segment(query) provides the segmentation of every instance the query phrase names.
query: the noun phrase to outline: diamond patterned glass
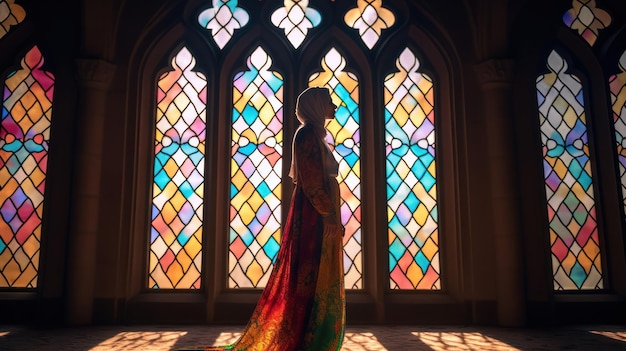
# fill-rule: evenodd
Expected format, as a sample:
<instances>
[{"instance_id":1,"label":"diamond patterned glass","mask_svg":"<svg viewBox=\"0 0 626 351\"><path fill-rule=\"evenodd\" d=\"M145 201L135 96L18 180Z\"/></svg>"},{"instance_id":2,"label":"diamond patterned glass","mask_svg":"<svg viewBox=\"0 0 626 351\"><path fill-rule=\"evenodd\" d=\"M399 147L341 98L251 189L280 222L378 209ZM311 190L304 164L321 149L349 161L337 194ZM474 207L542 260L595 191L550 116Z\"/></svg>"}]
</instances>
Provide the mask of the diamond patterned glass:
<instances>
[{"instance_id":1,"label":"diamond patterned glass","mask_svg":"<svg viewBox=\"0 0 626 351\"><path fill-rule=\"evenodd\" d=\"M395 62L399 72L388 75L384 81L385 121L385 144L386 166L390 289L424 289L429 290L440 289L438 219L436 182L434 101L433 82L428 76L418 71L420 63L410 49L406 48Z\"/></svg>"},{"instance_id":2,"label":"diamond patterned glass","mask_svg":"<svg viewBox=\"0 0 626 351\"><path fill-rule=\"evenodd\" d=\"M207 83L205 75L193 71L196 63L195 59L188 49L184 48L171 60L172 70L163 74L159 79L157 85L154 174L149 261L149 288L198 289L201 285L202 251L202 224L203 218L205 146L206 130L206 95Z\"/></svg>"},{"instance_id":3,"label":"diamond patterned glass","mask_svg":"<svg viewBox=\"0 0 626 351\"><path fill-rule=\"evenodd\" d=\"M598 37L600 29L603 29L610 25L611 21L611 17L609 13L596 7L596 0L572 0L572 8L563 15L563 22L570 28L577 31L580 36L589 43L589 45L593 46Z\"/></svg>"},{"instance_id":4,"label":"diamond patterned glass","mask_svg":"<svg viewBox=\"0 0 626 351\"><path fill-rule=\"evenodd\" d=\"M536 83L543 154L543 159L553 274L554 290L587 290L603 288L603 280L600 247L593 186L592 168L589 151L583 91L583 87L579 78L567 73L568 63L555 51L551 51L547 61L548 73L538 76Z\"/></svg>"},{"instance_id":5,"label":"diamond patterned glass","mask_svg":"<svg viewBox=\"0 0 626 351\"><path fill-rule=\"evenodd\" d=\"M0 287L25 288L37 288L42 222L52 112L54 85L54 77L49 73L41 69L44 63L42 55L37 47L33 47L21 61L21 69L10 73L4 83L0 134Z\"/></svg>"},{"instance_id":6,"label":"diamond patterned glass","mask_svg":"<svg viewBox=\"0 0 626 351\"><path fill-rule=\"evenodd\" d=\"M284 0L284 7L278 9L272 14L271 19L272 23L277 27L283 29L285 34L292 45L296 48L298 48L305 38L309 29L318 26L321 21L321 17L320 12L312 8L308 8L309 0Z\"/></svg>"},{"instance_id":7,"label":"diamond patterned glass","mask_svg":"<svg viewBox=\"0 0 626 351\"><path fill-rule=\"evenodd\" d=\"M339 162L339 173L338 177L342 201L341 212L342 222L346 229L344 237L344 255L345 285L346 289L362 289L362 244L361 221L361 166L360 161L359 98L358 79L354 74L344 71L347 62L336 49L332 48L324 57L321 62L323 71L314 74L310 77L308 86L326 86L330 88L333 101L338 107L335 114L335 118L327 124L328 133L327 140L333 150L334 156Z\"/></svg>"},{"instance_id":8,"label":"diamond patterned glass","mask_svg":"<svg viewBox=\"0 0 626 351\"><path fill-rule=\"evenodd\" d=\"M395 22L395 18L394 13L382 6L382 0L357 0L357 7L350 10L345 14L344 21L350 27L359 31L359 35L368 48L371 50L380 38L383 29L390 28Z\"/></svg>"},{"instance_id":9,"label":"diamond patterned glass","mask_svg":"<svg viewBox=\"0 0 626 351\"><path fill-rule=\"evenodd\" d=\"M229 288L254 287L264 287L267 281L279 247L281 222L281 193L283 138L283 80L281 74L269 70L273 61L262 48L258 47L247 59L247 71L236 73L233 82L232 138L230 201L230 227L228 264L229 268Z\"/></svg>"},{"instance_id":10,"label":"diamond patterned glass","mask_svg":"<svg viewBox=\"0 0 626 351\"><path fill-rule=\"evenodd\" d=\"M626 215L626 50L621 56L618 65L621 72L610 77L609 82L615 132L616 144L622 191L623 207L624 212Z\"/></svg>"},{"instance_id":11,"label":"diamond patterned glass","mask_svg":"<svg viewBox=\"0 0 626 351\"><path fill-rule=\"evenodd\" d=\"M15 4L14 0L0 0L0 39L6 35L12 26L16 25L20 23L24 20L26 14L24 9L20 5Z\"/></svg>"},{"instance_id":12,"label":"diamond patterned glass","mask_svg":"<svg viewBox=\"0 0 626 351\"><path fill-rule=\"evenodd\" d=\"M204 28L210 30L213 38L221 50L230 40L234 34L234 31L242 28L248 23L249 17L248 13L243 9L238 6L238 0L212 0L213 7L205 10L200 13L198 19L198 23Z\"/></svg>"}]
</instances>

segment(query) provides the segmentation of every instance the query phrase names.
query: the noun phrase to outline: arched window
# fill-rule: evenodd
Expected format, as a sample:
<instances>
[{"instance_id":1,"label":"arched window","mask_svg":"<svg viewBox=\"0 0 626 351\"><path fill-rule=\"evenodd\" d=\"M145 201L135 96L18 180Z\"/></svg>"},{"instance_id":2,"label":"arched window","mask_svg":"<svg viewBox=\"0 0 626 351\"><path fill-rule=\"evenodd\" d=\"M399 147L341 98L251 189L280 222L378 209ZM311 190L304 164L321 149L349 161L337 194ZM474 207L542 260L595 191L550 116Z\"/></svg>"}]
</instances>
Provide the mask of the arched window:
<instances>
[{"instance_id":1,"label":"arched window","mask_svg":"<svg viewBox=\"0 0 626 351\"><path fill-rule=\"evenodd\" d=\"M152 185L151 203L137 202L137 217L150 222L143 229L148 246L143 253L134 252L136 257L149 256L142 274L149 279L134 291L170 289L205 292L216 316L241 308L241 299L264 288L280 245L281 233L294 184L288 175L293 137L299 123L294 115L297 95L308 86L323 86L330 89L333 102L338 106L334 119L328 123L326 140L339 164L338 176L342 201L341 218L346 230L343 240L345 284L351 298L365 299L363 313L372 313L377 305L401 309L404 302L385 303L384 294L419 297L448 294L458 289L459 279L454 262L442 263L442 257L454 261L458 251L453 234L444 246L441 239L456 228L452 214L447 225L442 225L440 212L455 211L454 191L448 192L447 206L441 206L439 190L455 183L454 133L450 110L450 76L441 60L444 55L428 36L399 18L407 8L393 8L392 2L360 1L356 3L291 1L280 3L230 1L215 1L189 10L191 27L177 27L158 47L154 57L167 53L171 60L151 58L152 66L142 68L147 81L157 82L158 89L152 106L144 110L153 116L143 122L155 131L153 140L140 135L142 145L154 143L153 153L141 156L151 159L154 172L141 172ZM444 133L438 132L437 114L445 123ZM139 198L143 197L142 183L137 183ZM437 159L445 152L450 156L440 163ZM448 174L447 180L440 180L442 171ZM403 42L390 40L396 34Z\"/></svg>"},{"instance_id":2,"label":"arched window","mask_svg":"<svg viewBox=\"0 0 626 351\"><path fill-rule=\"evenodd\" d=\"M437 200L434 84L431 78L418 71L420 63L418 59L410 49L406 48L397 59L396 64L398 71L385 77L385 142L387 193L388 237L389 235L390 286L394 289L441 289L439 257L438 212Z\"/></svg>"},{"instance_id":3,"label":"arched window","mask_svg":"<svg viewBox=\"0 0 626 351\"><path fill-rule=\"evenodd\" d=\"M516 72L511 111L517 152L515 161L519 184L521 222L528 322L545 320L545 311L554 306L555 318L564 321L580 320L582 316L594 316L598 313L592 302L624 294L625 280L621 271L624 266L624 205L620 177L621 143L623 127L619 119L624 99L619 76L621 71L617 62L623 50L623 29L615 26L623 9L604 1L569 0L537 14L523 13L524 22L533 24L534 31L514 43ZM519 22L518 35L530 27Z\"/></svg>"},{"instance_id":4,"label":"arched window","mask_svg":"<svg viewBox=\"0 0 626 351\"><path fill-rule=\"evenodd\" d=\"M34 45L21 60L21 67L5 76L3 82L2 109L0 134L0 287L23 288L37 288L42 229L42 218L44 203L54 88L54 75L42 69L44 59L38 47Z\"/></svg>"},{"instance_id":5,"label":"arched window","mask_svg":"<svg viewBox=\"0 0 626 351\"><path fill-rule=\"evenodd\" d=\"M528 292L538 298L542 294L555 297L559 302L577 292L599 292L605 294L620 290L625 280L617 273L624 259L623 250L619 248L623 238L624 208L622 148L624 128L621 118L624 97L620 58L623 51L619 30L611 25L614 20L609 10L600 8L605 2L571 0L571 6L561 6L565 27L555 28L554 37L546 41L540 70L534 83L534 97L539 118L536 131L540 139L542 162L542 178L545 210L540 217L546 222L528 225L545 235L542 240L549 249L549 260L530 263L527 278L532 281L539 278L548 279L539 268L549 273L552 291ZM526 208L529 213L537 213L534 209Z\"/></svg>"},{"instance_id":6,"label":"arched window","mask_svg":"<svg viewBox=\"0 0 626 351\"><path fill-rule=\"evenodd\" d=\"M172 71L163 74L158 80L154 145L154 176L152 198L149 270L149 288L167 288L198 289L201 284L203 231L202 224L203 217L205 176L204 172L206 133L206 79L202 74L194 72L195 59L187 48L182 48L172 61Z\"/></svg>"},{"instance_id":7,"label":"arched window","mask_svg":"<svg viewBox=\"0 0 626 351\"><path fill-rule=\"evenodd\" d=\"M341 219L345 228L344 241L344 259L345 285L347 289L358 289L362 287L362 261L361 206L360 118L359 105L359 82L357 77L346 69L347 62L337 49L331 48L324 56L321 61L322 72L317 72L308 78L308 86L327 86L331 91L331 98L338 107L335 113L335 119L327 124L327 141L333 146L335 158L339 160L339 176L340 194L343 201L341 208Z\"/></svg>"},{"instance_id":8,"label":"arched window","mask_svg":"<svg viewBox=\"0 0 626 351\"><path fill-rule=\"evenodd\" d=\"M584 92L581 79L568 71L568 62L554 49L547 59L548 73L542 75L537 78L537 92L543 151L543 159L552 262L554 290L583 290L603 288L602 261L599 238L591 156L590 157Z\"/></svg>"},{"instance_id":9,"label":"arched window","mask_svg":"<svg viewBox=\"0 0 626 351\"><path fill-rule=\"evenodd\" d=\"M285 197L282 191L284 134L283 117L283 90L288 88L292 97L298 88L293 85L286 87L282 73L272 70L272 57L259 45L246 60L247 70L235 73L233 79L231 139L232 146L230 168L228 256L228 288L264 287L280 243L281 212ZM346 227L344 263L346 274L346 286L350 289L362 289L363 274L360 116L359 103L361 97L358 78L338 49L331 47L317 62L321 70L305 78L308 86L328 86L338 107L335 120L331 122L327 139L340 163L340 186L343 200L342 221ZM184 176L175 177L185 160L174 161L173 153L160 157L165 148L159 138L166 133L165 127L173 129L178 125L188 129L191 124L178 123L176 118L183 118L185 106L178 106L177 101L200 100L201 96L191 99L181 86L176 89L165 90L158 95L160 107L156 123L157 132L152 219L150 259L150 288L184 288L199 287L198 283L177 285L189 267L193 268L194 276L199 273L201 251L194 249L191 257L180 241L187 229L180 213L184 205L175 203L181 188L174 180L186 181ZM214 2L212 7L201 10L197 21L220 51L227 52L237 31L245 31L251 20L250 13L235 0ZM314 28L324 21L323 13L302 2L285 1L284 6L272 11L272 24L276 26L276 35L283 35L296 51ZM395 21L393 13L382 7L380 2L371 3L359 2L358 6L346 12L345 24L357 30L367 48L371 49L380 38L382 29L390 27ZM194 223L201 224L201 205L190 206L197 211ZM159 85L175 83L172 77L162 76ZM187 80L189 75L181 72L176 75ZM297 71L292 72L289 81L294 82ZM193 240L194 245L202 236L198 233ZM378 19L372 23L365 21L373 16ZM192 94L211 93L199 89ZM202 107L196 105L193 111L197 111ZM196 176L203 176L199 169Z\"/></svg>"},{"instance_id":10,"label":"arched window","mask_svg":"<svg viewBox=\"0 0 626 351\"><path fill-rule=\"evenodd\" d=\"M270 70L272 62L271 58L260 46L246 60L248 70L236 74L233 80L232 139L231 183L230 188L229 278L229 287L264 287L279 248L280 240L282 186L281 186L283 143L283 79L279 73Z\"/></svg>"}]
</instances>

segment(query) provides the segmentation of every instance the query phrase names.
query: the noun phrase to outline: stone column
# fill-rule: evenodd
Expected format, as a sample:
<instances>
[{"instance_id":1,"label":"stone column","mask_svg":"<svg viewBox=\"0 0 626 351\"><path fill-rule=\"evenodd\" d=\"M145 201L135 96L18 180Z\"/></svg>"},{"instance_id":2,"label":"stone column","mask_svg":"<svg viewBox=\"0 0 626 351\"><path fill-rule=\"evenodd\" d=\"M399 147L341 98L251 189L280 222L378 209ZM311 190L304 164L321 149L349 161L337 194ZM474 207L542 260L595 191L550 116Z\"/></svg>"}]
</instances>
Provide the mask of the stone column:
<instances>
[{"instance_id":1,"label":"stone column","mask_svg":"<svg viewBox=\"0 0 626 351\"><path fill-rule=\"evenodd\" d=\"M80 59L76 61L78 89L78 99L75 135L72 195L70 224L67 291L66 312L67 322L74 325L90 324L93 319L94 284L96 279L97 237L98 233L100 194L104 124L106 109L107 92L114 77L115 66L102 60L94 59Z\"/></svg>"},{"instance_id":2,"label":"stone column","mask_svg":"<svg viewBox=\"0 0 626 351\"><path fill-rule=\"evenodd\" d=\"M497 295L497 312L498 324L502 326L520 326L525 324L525 289L523 281L522 241L520 235L519 193L515 163L516 154L514 144L514 123L512 113L512 93L513 61L496 59L487 61L474 66L483 97L485 129L484 135L487 140L488 149L486 153L491 186L488 192L491 196L493 232L496 263Z\"/></svg>"}]
</instances>

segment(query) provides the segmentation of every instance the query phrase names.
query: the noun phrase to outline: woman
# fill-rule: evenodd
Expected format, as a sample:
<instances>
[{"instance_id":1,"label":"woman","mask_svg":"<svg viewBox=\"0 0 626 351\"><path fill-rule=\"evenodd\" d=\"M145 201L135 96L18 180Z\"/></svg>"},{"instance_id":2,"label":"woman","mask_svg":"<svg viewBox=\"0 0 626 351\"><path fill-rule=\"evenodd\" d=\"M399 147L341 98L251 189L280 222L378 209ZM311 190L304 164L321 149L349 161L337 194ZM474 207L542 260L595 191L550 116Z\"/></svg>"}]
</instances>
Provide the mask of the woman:
<instances>
[{"instance_id":1,"label":"woman","mask_svg":"<svg viewBox=\"0 0 626 351\"><path fill-rule=\"evenodd\" d=\"M343 254L342 245L343 227L340 220L340 207L339 188L337 180L338 165L324 139L326 134L325 121L333 118L337 107L333 104L328 88L314 87L305 90L299 95L296 105L296 115L302 124L294 136L292 162L290 174L295 186L280 247L271 275L248 324L237 343L223 347L211 348L207 350L286 351L304 350L317 351L340 350L343 339L345 316L345 298L343 276Z\"/></svg>"}]
</instances>

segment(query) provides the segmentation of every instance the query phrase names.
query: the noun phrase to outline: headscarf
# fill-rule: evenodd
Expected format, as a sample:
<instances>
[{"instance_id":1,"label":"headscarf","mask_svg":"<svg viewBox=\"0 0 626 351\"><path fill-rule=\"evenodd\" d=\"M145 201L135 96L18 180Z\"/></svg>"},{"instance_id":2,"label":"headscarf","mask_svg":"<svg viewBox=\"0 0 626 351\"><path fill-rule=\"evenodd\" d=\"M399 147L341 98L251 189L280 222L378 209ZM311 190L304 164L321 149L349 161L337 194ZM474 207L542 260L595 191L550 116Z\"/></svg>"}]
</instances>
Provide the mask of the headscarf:
<instances>
[{"instance_id":1,"label":"headscarf","mask_svg":"<svg viewBox=\"0 0 626 351\"><path fill-rule=\"evenodd\" d=\"M328 146L324 140L326 135L325 122L330 100L330 92L328 88L324 87L311 87L306 89L298 96L296 104L296 116L303 125L300 128L306 125L312 126L316 134L324 145ZM297 175L296 166L295 141L292 146L292 160L289 175L295 183ZM333 158L331 162L337 163ZM326 150L320 150L323 152Z\"/></svg>"},{"instance_id":2,"label":"headscarf","mask_svg":"<svg viewBox=\"0 0 626 351\"><path fill-rule=\"evenodd\" d=\"M298 96L296 104L296 115L299 121L304 124L313 126L317 134L323 139L326 134L325 127L325 120L328 109L330 98L330 93L328 88L324 87L311 87L306 89Z\"/></svg>"}]
</instances>

